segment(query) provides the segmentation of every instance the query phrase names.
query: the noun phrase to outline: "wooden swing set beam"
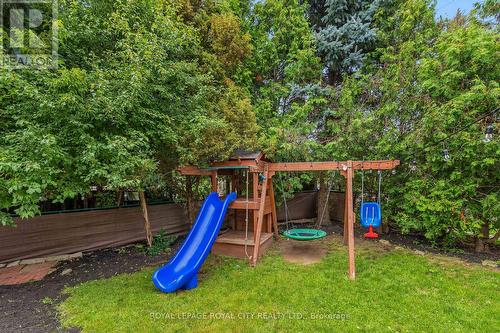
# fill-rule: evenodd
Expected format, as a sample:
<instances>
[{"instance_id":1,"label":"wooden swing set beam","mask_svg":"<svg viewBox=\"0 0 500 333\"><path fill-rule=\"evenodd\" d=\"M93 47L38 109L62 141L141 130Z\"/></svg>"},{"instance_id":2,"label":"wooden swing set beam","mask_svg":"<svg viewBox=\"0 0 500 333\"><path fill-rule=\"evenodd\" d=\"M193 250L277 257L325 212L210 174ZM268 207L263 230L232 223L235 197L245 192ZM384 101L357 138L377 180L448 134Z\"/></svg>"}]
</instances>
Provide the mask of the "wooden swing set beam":
<instances>
[{"instance_id":1,"label":"wooden swing set beam","mask_svg":"<svg viewBox=\"0 0 500 333\"><path fill-rule=\"evenodd\" d=\"M269 171L279 172L308 171L312 171L347 170L349 163L352 163L352 170L386 170L393 169L400 164L400 160L371 160L369 161L338 161L316 162L291 162L269 163Z\"/></svg>"},{"instance_id":2,"label":"wooden swing set beam","mask_svg":"<svg viewBox=\"0 0 500 333\"><path fill-rule=\"evenodd\" d=\"M250 172L264 172L264 166L268 164L268 169L271 174L275 172L301 172L312 171L347 170L348 161L305 162L281 162L277 163L263 162L262 161L258 163L258 167L252 167L253 162L241 161L243 162L233 161L224 162L214 163L214 168L218 167L248 167ZM353 170L388 170L393 169L400 164L400 160L370 160L368 161L351 161ZM212 176L214 169L205 169L192 166L184 166L177 169L181 174L187 176ZM223 170L219 170L218 173L221 174Z\"/></svg>"}]
</instances>

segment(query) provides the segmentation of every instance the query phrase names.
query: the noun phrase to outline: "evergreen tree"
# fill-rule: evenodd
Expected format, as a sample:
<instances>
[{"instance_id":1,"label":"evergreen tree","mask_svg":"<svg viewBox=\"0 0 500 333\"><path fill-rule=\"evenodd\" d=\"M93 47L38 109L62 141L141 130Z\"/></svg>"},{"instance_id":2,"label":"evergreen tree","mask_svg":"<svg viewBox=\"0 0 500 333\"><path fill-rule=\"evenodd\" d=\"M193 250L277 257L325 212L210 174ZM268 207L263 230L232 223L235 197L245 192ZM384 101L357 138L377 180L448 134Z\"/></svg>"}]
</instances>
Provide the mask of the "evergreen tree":
<instances>
[{"instance_id":1,"label":"evergreen tree","mask_svg":"<svg viewBox=\"0 0 500 333\"><path fill-rule=\"evenodd\" d=\"M312 0L311 20L315 23L316 35L318 50L328 71L329 81L330 84L336 84L340 82L342 73L351 73L360 68L366 53L372 49L376 40L376 30L373 25L374 16L381 5L381 0L370 1L366 0Z\"/></svg>"}]
</instances>

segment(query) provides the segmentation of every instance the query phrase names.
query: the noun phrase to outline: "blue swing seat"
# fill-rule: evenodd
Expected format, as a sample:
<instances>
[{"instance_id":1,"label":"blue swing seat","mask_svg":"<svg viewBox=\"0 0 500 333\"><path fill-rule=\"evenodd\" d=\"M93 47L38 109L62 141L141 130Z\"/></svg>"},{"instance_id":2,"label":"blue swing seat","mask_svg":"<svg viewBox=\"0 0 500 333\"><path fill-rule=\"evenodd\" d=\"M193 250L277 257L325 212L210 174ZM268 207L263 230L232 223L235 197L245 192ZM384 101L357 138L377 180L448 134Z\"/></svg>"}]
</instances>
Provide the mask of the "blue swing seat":
<instances>
[{"instance_id":1,"label":"blue swing seat","mask_svg":"<svg viewBox=\"0 0 500 333\"><path fill-rule=\"evenodd\" d=\"M364 202L361 207L360 212L360 222L363 227L368 228L370 225L375 228L380 226L381 222L381 208L379 203L375 202Z\"/></svg>"}]
</instances>

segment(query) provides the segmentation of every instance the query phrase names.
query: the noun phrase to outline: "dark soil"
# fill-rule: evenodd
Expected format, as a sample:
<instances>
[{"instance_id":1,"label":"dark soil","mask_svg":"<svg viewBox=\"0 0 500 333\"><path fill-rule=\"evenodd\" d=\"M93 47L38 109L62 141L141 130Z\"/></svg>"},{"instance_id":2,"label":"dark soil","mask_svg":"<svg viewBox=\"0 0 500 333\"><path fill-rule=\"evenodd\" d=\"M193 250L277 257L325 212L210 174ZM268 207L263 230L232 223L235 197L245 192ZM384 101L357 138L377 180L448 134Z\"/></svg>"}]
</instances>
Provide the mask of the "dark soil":
<instances>
[{"instance_id":1,"label":"dark soil","mask_svg":"<svg viewBox=\"0 0 500 333\"><path fill-rule=\"evenodd\" d=\"M170 252L155 256L149 256L136 246L130 246L122 248L101 250L89 253L80 258L59 263L55 271L40 281L14 286L0 286L0 332L4 333L11 332L34 332L38 333L47 332L79 332L77 328L66 329L62 328L57 317L56 305L66 298L61 292L67 286L73 286L86 281L112 277L118 274L136 272L147 266L158 266L166 262L175 252L180 242L176 242ZM69 269L73 270L68 274L60 275L63 271Z\"/></svg>"},{"instance_id":2,"label":"dark soil","mask_svg":"<svg viewBox=\"0 0 500 333\"><path fill-rule=\"evenodd\" d=\"M387 234L382 234L379 238L388 240L392 243L414 249L438 254L443 254L449 256L456 257L468 262L476 263L480 263L484 260L491 260L495 261L500 260L500 247L496 246L490 245L490 251L487 253L481 253L475 252L473 247L444 248L433 244L428 240L421 236L407 235L402 235L398 233L391 233Z\"/></svg>"}]
</instances>

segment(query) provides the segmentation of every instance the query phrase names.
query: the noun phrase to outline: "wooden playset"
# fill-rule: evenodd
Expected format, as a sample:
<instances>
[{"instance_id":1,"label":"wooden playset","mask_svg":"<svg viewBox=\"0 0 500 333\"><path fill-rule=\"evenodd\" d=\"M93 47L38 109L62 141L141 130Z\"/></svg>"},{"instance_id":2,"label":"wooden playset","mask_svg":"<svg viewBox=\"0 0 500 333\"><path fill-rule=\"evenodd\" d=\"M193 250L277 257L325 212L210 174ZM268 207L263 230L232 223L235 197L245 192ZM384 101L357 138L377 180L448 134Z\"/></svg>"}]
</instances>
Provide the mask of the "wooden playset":
<instances>
[{"instance_id":1,"label":"wooden playset","mask_svg":"<svg viewBox=\"0 0 500 333\"><path fill-rule=\"evenodd\" d=\"M231 230L220 234L212 248L212 253L248 259L251 265L256 265L258 260L272 244L273 236L279 238L273 181L273 177L278 172L293 172L338 170L346 180L346 188L344 218L344 243L348 245L349 261L349 279L355 279L354 237L353 178L354 172L358 170L385 170L394 169L400 162L395 160L304 162L286 162L274 163L267 160L262 152L239 152L227 161L213 163L207 168L200 168L192 166L185 166L178 169L183 176L211 176L212 192L218 192L218 176L227 176L230 180L230 190L237 193L239 197L229 205L231 212ZM240 195L245 192L245 196Z\"/></svg>"}]
</instances>

